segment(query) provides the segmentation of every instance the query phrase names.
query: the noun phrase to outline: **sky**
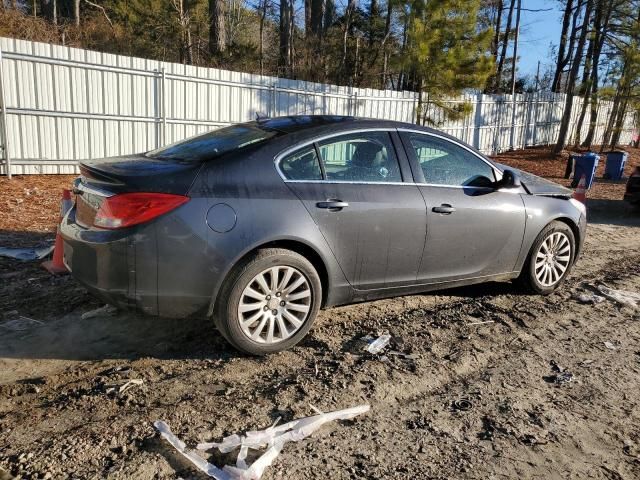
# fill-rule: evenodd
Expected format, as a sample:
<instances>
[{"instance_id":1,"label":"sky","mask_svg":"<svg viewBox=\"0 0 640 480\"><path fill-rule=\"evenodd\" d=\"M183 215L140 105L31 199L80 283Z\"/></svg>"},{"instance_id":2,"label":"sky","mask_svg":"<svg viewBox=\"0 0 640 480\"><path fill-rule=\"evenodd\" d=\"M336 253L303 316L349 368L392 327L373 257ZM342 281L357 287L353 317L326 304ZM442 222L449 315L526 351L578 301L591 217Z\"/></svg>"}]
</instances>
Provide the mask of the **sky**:
<instances>
[{"instance_id":1,"label":"sky","mask_svg":"<svg viewBox=\"0 0 640 480\"><path fill-rule=\"evenodd\" d=\"M518 56L519 58L518 73L523 76L529 74L535 77L538 60L541 62L540 70L541 74L550 66L554 65L555 57L551 55L550 44L558 45L562 19L562 13L559 0L522 0L522 5L520 37ZM551 10L545 11L527 11L523 9L538 10ZM515 22L515 11L514 13L514 24Z\"/></svg>"}]
</instances>

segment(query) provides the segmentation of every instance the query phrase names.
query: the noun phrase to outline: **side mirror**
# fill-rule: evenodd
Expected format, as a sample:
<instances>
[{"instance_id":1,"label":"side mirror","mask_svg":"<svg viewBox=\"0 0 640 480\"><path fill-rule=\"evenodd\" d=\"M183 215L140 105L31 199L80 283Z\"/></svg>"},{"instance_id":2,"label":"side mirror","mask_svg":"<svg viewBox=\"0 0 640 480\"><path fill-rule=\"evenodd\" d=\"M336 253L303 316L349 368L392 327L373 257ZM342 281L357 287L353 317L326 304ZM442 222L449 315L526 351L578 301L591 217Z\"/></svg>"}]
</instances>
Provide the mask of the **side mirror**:
<instances>
[{"instance_id":1,"label":"side mirror","mask_svg":"<svg viewBox=\"0 0 640 480\"><path fill-rule=\"evenodd\" d=\"M517 188L521 187L521 183L520 178L516 173L509 169L503 171L502 179L496 182L496 189L506 188L508 189Z\"/></svg>"}]
</instances>

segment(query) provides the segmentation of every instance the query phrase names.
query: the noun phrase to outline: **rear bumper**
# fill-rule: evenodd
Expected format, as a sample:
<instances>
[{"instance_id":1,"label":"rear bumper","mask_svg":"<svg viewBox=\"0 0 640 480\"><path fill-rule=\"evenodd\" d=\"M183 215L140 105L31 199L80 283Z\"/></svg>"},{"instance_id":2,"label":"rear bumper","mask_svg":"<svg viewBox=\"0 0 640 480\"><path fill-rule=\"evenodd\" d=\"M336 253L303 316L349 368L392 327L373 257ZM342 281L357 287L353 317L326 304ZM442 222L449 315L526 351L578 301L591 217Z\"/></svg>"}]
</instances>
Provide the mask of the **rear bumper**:
<instances>
[{"instance_id":1,"label":"rear bumper","mask_svg":"<svg viewBox=\"0 0 640 480\"><path fill-rule=\"evenodd\" d=\"M139 266L145 263L155 265L157 258L154 247L155 242L146 241L147 245L140 245L139 240L146 237L133 229L118 231L100 231L85 229L75 222L75 208L63 219L60 229L64 247L64 261L74 277L92 293L109 303L122 308L134 308L151 315L158 315L157 285L155 269L143 276L139 274Z\"/></svg>"},{"instance_id":2,"label":"rear bumper","mask_svg":"<svg viewBox=\"0 0 640 480\"><path fill-rule=\"evenodd\" d=\"M207 225L202 221L201 232L194 232L189 225L196 223L192 218L186 220L181 216L198 217L201 210L197 202L191 201L196 213L186 208L181 208L152 222L121 230L106 230L88 229L76 223L76 208L72 208L62 222L60 227L64 248L64 260L73 276L91 292L109 303L122 308L133 308L146 314L166 317L181 318L205 313L211 302L214 281L218 278L217 270L210 267L211 261L207 254L219 259L222 267L226 267L228 260L221 252L207 247Z\"/></svg>"}]
</instances>

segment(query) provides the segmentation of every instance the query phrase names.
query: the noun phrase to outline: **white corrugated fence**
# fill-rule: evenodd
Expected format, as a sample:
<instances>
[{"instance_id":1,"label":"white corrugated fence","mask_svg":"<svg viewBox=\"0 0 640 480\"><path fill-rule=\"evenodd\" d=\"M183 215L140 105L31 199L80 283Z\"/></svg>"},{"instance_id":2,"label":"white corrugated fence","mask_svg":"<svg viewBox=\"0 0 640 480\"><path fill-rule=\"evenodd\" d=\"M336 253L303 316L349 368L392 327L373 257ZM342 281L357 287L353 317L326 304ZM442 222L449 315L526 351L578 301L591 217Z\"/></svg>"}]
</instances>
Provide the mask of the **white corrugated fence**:
<instances>
[{"instance_id":1,"label":"white corrugated fence","mask_svg":"<svg viewBox=\"0 0 640 480\"><path fill-rule=\"evenodd\" d=\"M210 129L255 118L257 113L273 116L305 114L351 115L409 122L415 122L417 95L412 92L352 88L170 63L0 37L0 146L2 150L0 173L6 174L7 159L13 174L44 173L75 173L77 160L146 151ZM438 128L459 138L488 154L515 148L554 143L564 107L564 94L534 94L516 95L515 103L510 95L485 95L477 94L451 99L450 103L469 102L474 111L463 120L443 122ZM611 102L600 102L596 140L601 138L611 107ZM620 140L628 144L634 133L634 119L629 115ZM572 130L576 123L582 99L575 98ZM583 124L583 136L588 128L588 118ZM438 111L429 116L438 120Z\"/></svg>"}]
</instances>

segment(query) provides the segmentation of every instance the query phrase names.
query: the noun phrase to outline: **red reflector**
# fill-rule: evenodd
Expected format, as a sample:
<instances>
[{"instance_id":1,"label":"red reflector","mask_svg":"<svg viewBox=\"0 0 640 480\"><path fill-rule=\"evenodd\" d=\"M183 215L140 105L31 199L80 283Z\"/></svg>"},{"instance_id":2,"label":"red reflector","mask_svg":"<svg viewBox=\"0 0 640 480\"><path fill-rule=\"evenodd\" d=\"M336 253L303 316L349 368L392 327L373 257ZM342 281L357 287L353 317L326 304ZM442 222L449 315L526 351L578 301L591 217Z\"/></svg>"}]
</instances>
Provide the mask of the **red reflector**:
<instances>
[{"instance_id":1,"label":"red reflector","mask_svg":"<svg viewBox=\"0 0 640 480\"><path fill-rule=\"evenodd\" d=\"M179 195L156 193L125 193L106 198L102 203L94 219L94 225L101 228L111 229L115 229L127 227L143 223L149 221L174 209L188 201L189 197Z\"/></svg>"}]
</instances>

